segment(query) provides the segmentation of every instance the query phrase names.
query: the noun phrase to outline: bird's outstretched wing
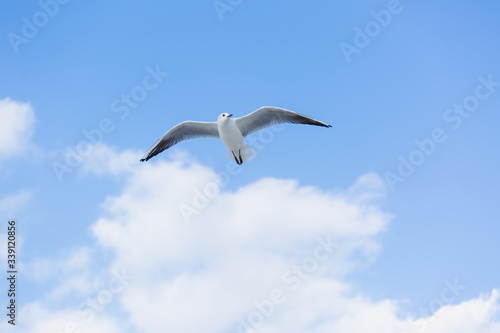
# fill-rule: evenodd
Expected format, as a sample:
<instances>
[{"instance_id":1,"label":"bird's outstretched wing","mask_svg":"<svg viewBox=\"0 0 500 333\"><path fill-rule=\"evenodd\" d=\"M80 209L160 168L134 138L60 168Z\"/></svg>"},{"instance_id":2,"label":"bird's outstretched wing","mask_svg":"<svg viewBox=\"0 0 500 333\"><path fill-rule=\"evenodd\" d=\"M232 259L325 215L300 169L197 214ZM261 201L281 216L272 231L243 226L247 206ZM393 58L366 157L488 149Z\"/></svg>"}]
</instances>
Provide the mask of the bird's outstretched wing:
<instances>
[{"instance_id":1,"label":"bird's outstretched wing","mask_svg":"<svg viewBox=\"0 0 500 333\"><path fill-rule=\"evenodd\" d=\"M184 140L199 138L219 138L218 126L216 122L205 122L185 121L175 126L168 131L151 147L140 161L142 162L150 159L161 152Z\"/></svg>"},{"instance_id":2,"label":"bird's outstretched wing","mask_svg":"<svg viewBox=\"0 0 500 333\"><path fill-rule=\"evenodd\" d=\"M235 119L236 124L244 137L262 129L273 125L282 123L305 124L326 127L330 127L332 126L307 116L281 108L275 107L262 107L257 110L245 116Z\"/></svg>"}]
</instances>

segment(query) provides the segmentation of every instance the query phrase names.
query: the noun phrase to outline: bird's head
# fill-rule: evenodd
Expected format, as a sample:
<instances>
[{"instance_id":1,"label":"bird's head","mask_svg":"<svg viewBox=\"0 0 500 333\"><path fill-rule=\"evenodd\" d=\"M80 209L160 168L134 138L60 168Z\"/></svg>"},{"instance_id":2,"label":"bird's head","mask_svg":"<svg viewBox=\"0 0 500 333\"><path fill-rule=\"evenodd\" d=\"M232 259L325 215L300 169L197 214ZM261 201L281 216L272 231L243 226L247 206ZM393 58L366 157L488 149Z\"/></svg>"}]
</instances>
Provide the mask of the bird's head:
<instances>
[{"instance_id":1,"label":"bird's head","mask_svg":"<svg viewBox=\"0 0 500 333\"><path fill-rule=\"evenodd\" d=\"M228 121L233 115L231 114L225 113L223 113L219 115L218 120L219 123L224 123Z\"/></svg>"}]
</instances>

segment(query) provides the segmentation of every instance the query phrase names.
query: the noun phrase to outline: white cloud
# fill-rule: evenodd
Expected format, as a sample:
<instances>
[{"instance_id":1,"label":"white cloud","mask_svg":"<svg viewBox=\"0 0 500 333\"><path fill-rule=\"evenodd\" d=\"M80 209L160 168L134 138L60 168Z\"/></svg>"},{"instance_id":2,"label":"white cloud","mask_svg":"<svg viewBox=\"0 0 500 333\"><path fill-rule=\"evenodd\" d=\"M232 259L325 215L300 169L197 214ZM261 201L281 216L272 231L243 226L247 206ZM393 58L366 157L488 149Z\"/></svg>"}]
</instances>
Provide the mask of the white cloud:
<instances>
[{"instance_id":1,"label":"white cloud","mask_svg":"<svg viewBox=\"0 0 500 333\"><path fill-rule=\"evenodd\" d=\"M458 332L490 333L499 331L499 291L453 305L445 305L427 319L401 316L402 307L398 300L373 301L348 282L346 274L374 260L380 251L379 236L388 226L391 216L380 209L377 203L385 193L383 181L374 173L362 176L349 189L327 191L314 187L300 185L297 181L272 178L260 179L235 191L221 189L218 195L206 195L206 185L215 181L216 172L185 157L166 162L161 159L152 163L137 163L136 153L126 152L122 153L104 146L102 153L96 155L83 167L85 171L103 175L123 175L124 188L118 196L109 196L102 205L101 215L91 228L102 251L113 253L114 257L110 270L123 267L135 277L115 300L121 311L115 312L110 306L97 314L95 324L110 325L115 322L127 322L129 332L241 332L255 323L255 332L368 332ZM188 224L180 210L184 206L194 207L196 211ZM230 182L238 182L238 176L230 178Z\"/></svg>"},{"instance_id":2,"label":"white cloud","mask_svg":"<svg viewBox=\"0 0 500 333\"><path fill-rule=\"evenodd\" d=\"M105 316L97 317L93 321L87 322L74 311L70 310L58 311L53 309L47 308L46 304L38 302L34 302L22 307L21 311L18 310L16 322L16 327L7 323L8 318L1 321L0 326L0 331L7 333L11 332L20 333L58 333L75 332L110 333L123 332L116 320Z\"/></svg>"},{"instance_id":3,"label":"white cloud","mask_svg":"<svg viewBox=\"0 0 500 333\"><path fill-rule=\"evenodd\" d=\"M81 167L81 171L85 173L92 173L98 175L108 174L109 175L117 175L126 172L130 172L139 165L140 152L124 151L119 153L118 149L102 144L93 146L92 152L88 157L84 158Z\"/></svg>"},{"instance_id":4,"label":"white cloud","mask_svg":"<svg viewBox=\"0 0 500 333\"><path fill-rule=\"evenodd\" d=\"M328 193L316 188L300 186L297 181L266 178L241 188L236 192L223 191L187 225L178 209L184 204L191 205L195 196L216 177L213 171L194 163L161 162L142 165L132 171L121 196L108 198L103 207L104 215L92 228L101 245L112 249L117 255L117 264L125 266L139 277L124 293L123 304L131 313L131 318L140 330L152 332L164 327L174 331L219 331L234 325L238 317L251 310L258 295L263 298L274 288L288 289L296 285L290 275L286 282L284 275L291 267L312 255L319 238L330 239L338 246L329 262L323 264L317 273L335 279L378 252L379 248L372 238L383 230L389 221L389 215L351 193ZM360 193L364 183L371 185L362 194L368 193L376 182L366 180L376 176L363 177L356 187Z\"/></svg>"},{"instance_id":5,"label":"white cloud","mask_svg":"<svg viewBox=\"0 0 500 333\"><path fill-rule=\"evenodd\" d=\"M500 294L499 290L495 289L489 294L484 294L475 299L468 300L454 306L448 305L441 308L432 316L428 318L425 322L421 322L419 327L426 330L428 333L451 332L478 332L491 333L500 332Z\"/></svg>"},{"instance_id":6,"label":"white cloud","mask_svg":"<svg viewBox=\"0 0 500 333\"><path fill-rule=\"evenodd\" d=\"M1 198L0 199L0 212L2 213L2 217L7 219L16 218L19 211L24 208L28 204L32 197L32 192L25 190L21 190L14 194L7 195ZM0 248L5 249L7 246L7 234L3 231L7 230L1 230L0 235ZM6 262L7 256L7 251L0 251L0 259L2 262ZM17 245L18 250L22 242L21 237L18 232L16 236L18 240Z\"/></svg>"},{"instance_id":7,"label":"white cloud","mask_svg":"<svg viewBox=\"0 0 500 333\"><path fill-rule=\"evenodd\" d=\"M33 109L29 103L23 103L14 101L9 98L5 98L0 101L0 160L4 159L7 157L21 154L28 148L31 137L34 131L35 118Z\"/></svg>"},{"instance_id":8,"label":"white cloud","mask_svg":"<svg viewBox=\"0 0 500 333\"><path fill-rule=\"evenodd\" d=\"M6 215L12 217L10 218L15 218L15 215L23 208L27 205L29 201L32 197L33 192L26 190L21 190L14 194L10 194L1 198L0 199L0 210Z\"/></svg>"},{"instance_id":9,"label":"white cloud","mask_svg":"<svg viewBox=\"0 0 500 333\"><path fill-rule=\"evenodd\" d=\"M63 299L67 294L80 295L86 295L97 288L98 282L91 274L92 270L91 267L93 251L87 247L80 247L67 252L62 253L58 258L50 259L40 259L27 263L23 268L23 270L30 272L28 279L38 284L41 284L49 282L53 284L54 288L48 293L47 298L52 300Z\"/></svg>"}]
</instances>

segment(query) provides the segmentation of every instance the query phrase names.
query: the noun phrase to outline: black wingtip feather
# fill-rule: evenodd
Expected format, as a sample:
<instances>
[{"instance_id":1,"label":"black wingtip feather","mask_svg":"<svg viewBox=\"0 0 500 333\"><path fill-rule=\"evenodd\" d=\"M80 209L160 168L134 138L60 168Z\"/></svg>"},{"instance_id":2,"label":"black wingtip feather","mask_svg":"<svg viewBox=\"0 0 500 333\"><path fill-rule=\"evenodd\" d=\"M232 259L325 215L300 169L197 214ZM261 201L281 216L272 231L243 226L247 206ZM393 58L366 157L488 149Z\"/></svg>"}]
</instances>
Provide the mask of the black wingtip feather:
<instances>
[{"instance_id":1,"label":"black wingtip feather","mask_svg":"<svg viewBox=\"0 0 500 333\"><path fill-rule=\"evenodd\" d=\"M316 122L312 123L308 123L308 125L312 125L317 126L329 128L333 126L332 125L326 124L319 122Z\"/></svg>"}]
</instances>

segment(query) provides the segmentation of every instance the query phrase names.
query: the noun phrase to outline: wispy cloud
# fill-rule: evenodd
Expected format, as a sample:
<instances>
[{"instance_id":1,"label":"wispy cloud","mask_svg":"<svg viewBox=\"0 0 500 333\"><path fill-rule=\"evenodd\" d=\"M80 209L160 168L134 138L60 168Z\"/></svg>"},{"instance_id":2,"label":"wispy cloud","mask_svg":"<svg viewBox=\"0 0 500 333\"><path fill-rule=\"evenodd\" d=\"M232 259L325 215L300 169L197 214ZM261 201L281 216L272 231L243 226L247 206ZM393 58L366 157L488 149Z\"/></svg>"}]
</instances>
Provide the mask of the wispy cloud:
<instances>
[{"instance_id":1,"label":"wispy cloud","mask_svg":"<svg viewBox=\"0 0 500 333\"><path fill-rule=\"evenodd\" d=\"M21 190L16 193L7 195L0 198L0 211L11 218L14 218L18 211L27 205L33 194L30 190Z\"/></svg>"},{"instance_id":2,"label":"wispy cloud","mask_svg":"<svg viewBox=\"0 0 500 333\"><path fill-rule=\"evenodd\" d=\"M17 102L7 97L1 100L0 101L0 162L6 158L11 156L25 154L28 148L29 148L30 140L34 132L35 117L33 109L29 103Z\"/></svg>"}]
</instances>

